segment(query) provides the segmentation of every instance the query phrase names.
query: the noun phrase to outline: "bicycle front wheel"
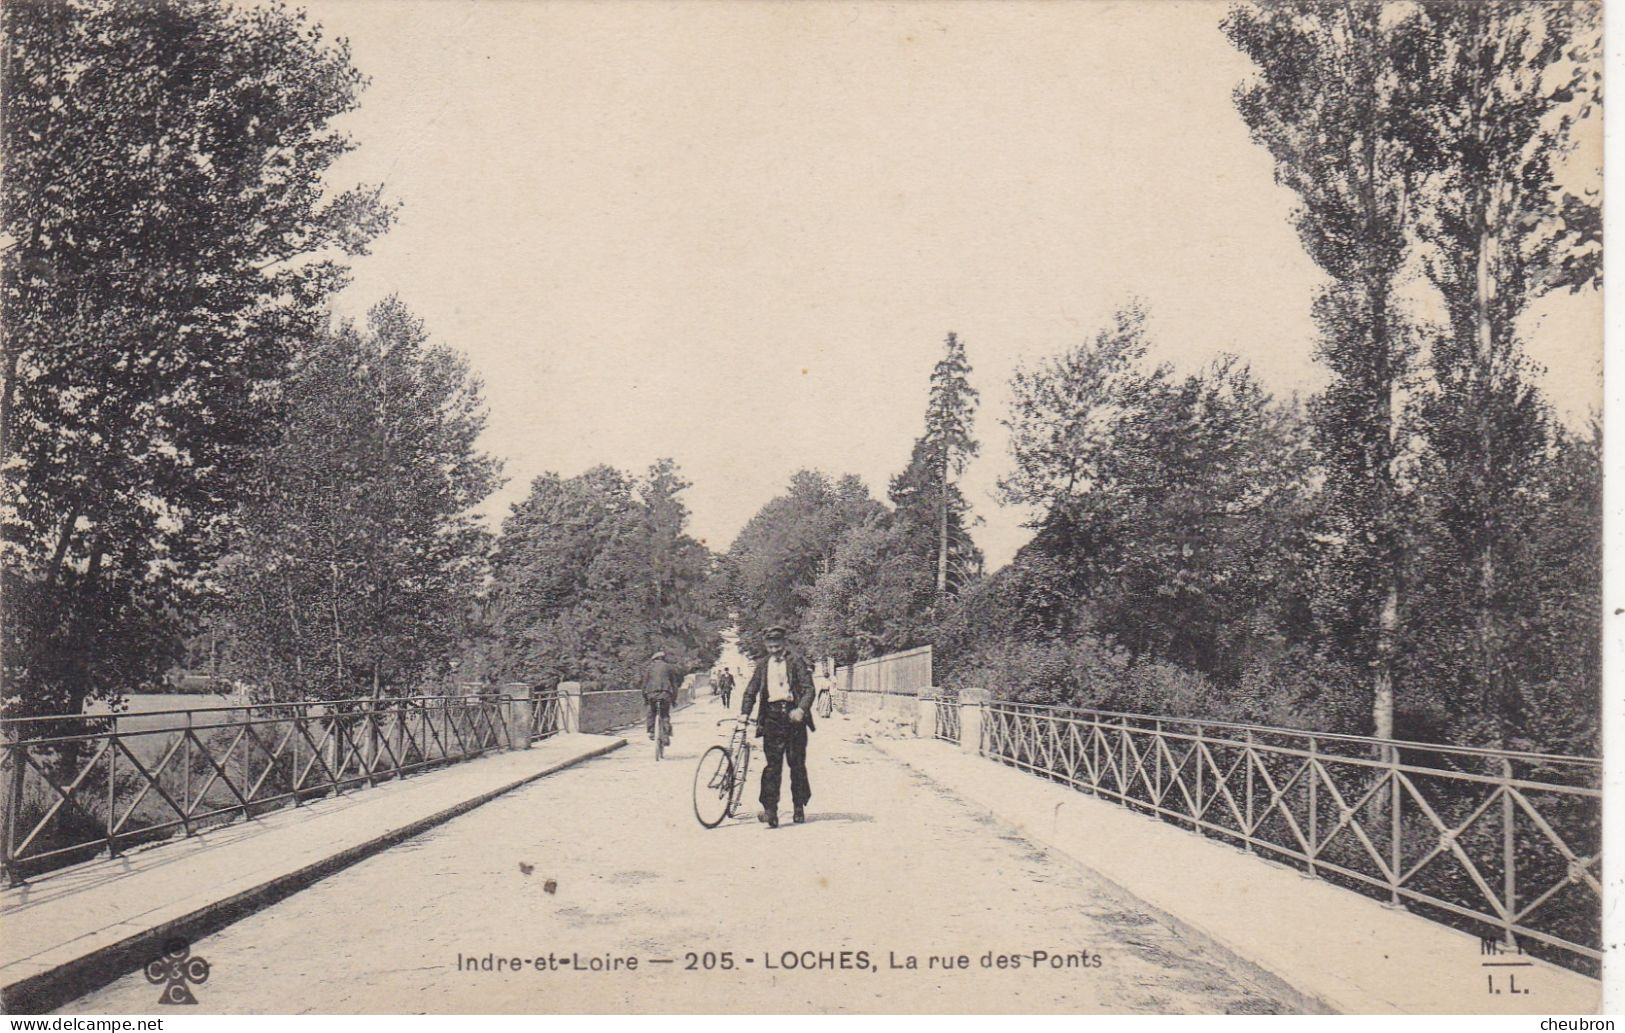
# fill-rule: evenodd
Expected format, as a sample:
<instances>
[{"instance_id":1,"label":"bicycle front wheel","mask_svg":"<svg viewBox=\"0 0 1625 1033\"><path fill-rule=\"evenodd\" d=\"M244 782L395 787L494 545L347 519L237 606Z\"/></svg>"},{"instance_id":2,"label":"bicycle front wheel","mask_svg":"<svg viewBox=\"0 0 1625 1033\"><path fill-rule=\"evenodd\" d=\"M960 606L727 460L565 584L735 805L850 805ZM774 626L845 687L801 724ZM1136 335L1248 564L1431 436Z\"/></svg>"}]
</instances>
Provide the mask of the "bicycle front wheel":
<instances>
[{"instance_id":1,"label":"bicycle front wheel","mask_svg":"<svg viewBox=\"0 0 1625 1033\"><path fill-rule=\"evenodd\" d=\"M721 746L713 745L702 756L695 774L693 793L694 807L697 819L705 828L714 828L727 817L732 808L735 784L733 762L727 750Z\"/></svg>"},{"instance_id":2,"label":"bicycle front wheel","mask_svg":"<svg viewBox=\"0 0 1625 1033\"><path fill-rule=\"evenodd\" d=\"M728 803L728 815L737 815L746 787L750 763L751 746L747 740L739 745L736 759L731 758L733 764L734 782Z\"/></svg>"}]
</instances>

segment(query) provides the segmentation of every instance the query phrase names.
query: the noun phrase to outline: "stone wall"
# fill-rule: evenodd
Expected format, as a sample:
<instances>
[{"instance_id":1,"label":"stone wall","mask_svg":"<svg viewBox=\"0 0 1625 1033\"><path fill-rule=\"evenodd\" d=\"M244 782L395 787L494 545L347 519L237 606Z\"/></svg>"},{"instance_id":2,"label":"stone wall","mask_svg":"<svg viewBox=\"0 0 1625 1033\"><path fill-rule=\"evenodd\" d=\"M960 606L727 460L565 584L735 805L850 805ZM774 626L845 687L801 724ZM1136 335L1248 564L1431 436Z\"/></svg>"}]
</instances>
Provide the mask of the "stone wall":
<instances>
[{"instance_id":1,"label":"stone wall","mask_svg":"<svg viewBox=\"0 0 1625 1033\"><path fill-rule=\"evenodd\" d=\"M877 734L912 736L916 734L916 727L920 710L919 697L910 693L841 691L834 692L834 705L838 715L861 723ZM921 694L929 695L931 690L927 689Z\"/></svg>"},{"instance_id":2,"label":"stone wall","mask_svg":"<svg viewBox=\"0 0 1625 1033\"><path fill-rule=\"evenodd\" d=\"M604 689L586 685L580 692L579 732L592 734L642 725L646 719L645 704L640 690L618 689ZM697 693L709 693L708 675L703 674L690 674L679 689L674 705L674 710L680 710L694 703Z\"/></svg>"}]
</instances>

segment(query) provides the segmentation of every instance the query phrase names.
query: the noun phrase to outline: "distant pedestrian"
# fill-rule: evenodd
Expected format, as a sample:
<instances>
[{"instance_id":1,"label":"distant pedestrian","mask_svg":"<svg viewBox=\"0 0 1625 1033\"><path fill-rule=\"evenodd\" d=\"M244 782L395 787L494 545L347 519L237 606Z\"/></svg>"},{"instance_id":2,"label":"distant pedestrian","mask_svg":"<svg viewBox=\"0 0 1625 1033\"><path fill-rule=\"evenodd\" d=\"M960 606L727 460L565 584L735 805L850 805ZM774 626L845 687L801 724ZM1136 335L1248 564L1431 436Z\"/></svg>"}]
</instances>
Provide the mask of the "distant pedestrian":
<instances>
[{"instance_id":1,"label":"distant pedestrian","mask_svg":"<svg viewBox=\"0 0 1625 1033\"><path fill-rule=\"evenodd\" d=\"M730 669L724 668L719 676L718 685L722 704L725 708L729 707L734 686L734 679Z\"/></svg>"}]
</instances>

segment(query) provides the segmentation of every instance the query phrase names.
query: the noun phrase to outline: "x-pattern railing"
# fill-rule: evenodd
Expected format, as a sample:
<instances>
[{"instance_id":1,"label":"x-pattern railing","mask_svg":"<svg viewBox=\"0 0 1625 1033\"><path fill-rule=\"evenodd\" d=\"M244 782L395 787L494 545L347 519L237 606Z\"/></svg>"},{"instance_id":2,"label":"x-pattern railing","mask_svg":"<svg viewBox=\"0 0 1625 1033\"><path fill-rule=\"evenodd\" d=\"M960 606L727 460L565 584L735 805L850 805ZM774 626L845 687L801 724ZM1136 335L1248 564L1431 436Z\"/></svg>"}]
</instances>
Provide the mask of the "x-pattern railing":
<instances>
[{"instance_id":1,"label":"x-pattern railing","mask_svg":"<svg viewBox=\"0 0 1625 1033\"><path fill-rule=\"evenodd\" d=\"M558 697L548 692L531 700L530 735L516 744L510 735L507 710L517 701L503 695L425 696L371 700L281 703L126 714L5 719L0 769L3 782L3 865L13 883L26 874L178 833L186 835L219 823L397 778L426 768L475 758L495 749L522 747L560 731Z\"/></svg>"},{"instance_id":2,"label":"x-pattern railing","mask_svg":"<svg viewBox=\"0 0 1625 1033\"><path fill-rule=\"evenodd\" d=\"M1600 959L1601 763L1591 758L1445 746L1218 722L1204 722L996 701L982 705L980 752L997 760L1274 858L1300 864L1307 872L1441 919L1453 915L1479 928L1492 927L1507 944L1532 941L1593 960ZM959 710L938 700L937 736L945 739L946 713Z\"/></svg>"},{"instance_id":3,"label":"x-pattern railing","mask_svg":"<svg viewBox=\"0 0 1625 1033\"><path fill-rule=\"evenodd\" d=\"M956 699L945 697L935 697L932 699L934 714L934 738L955 743L960 742L961 730L959 704Z\"/></svg>"},{"instance_id":4,"label":"x-pattern railing","mask_svg":"<svg viewBox=\"0 0 1625 1033\"><path fill-rule=\"evenodd\" d=\"M548 738L559 733L562 729L562 711L560 699L556 691L547 691L536 694L532 699L531 720L529 731L529 739L533 742Z\"/></svg>"}]
</instances>

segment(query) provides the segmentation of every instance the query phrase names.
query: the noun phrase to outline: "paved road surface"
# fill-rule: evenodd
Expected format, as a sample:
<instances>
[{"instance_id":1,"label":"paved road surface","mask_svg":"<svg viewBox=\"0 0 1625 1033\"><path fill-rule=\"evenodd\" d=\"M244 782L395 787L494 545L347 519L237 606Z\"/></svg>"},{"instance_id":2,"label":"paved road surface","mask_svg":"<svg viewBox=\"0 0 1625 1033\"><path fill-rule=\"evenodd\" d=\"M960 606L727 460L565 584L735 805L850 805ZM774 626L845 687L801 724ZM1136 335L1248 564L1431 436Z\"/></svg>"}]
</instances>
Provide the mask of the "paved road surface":
<instances>
[{"instance_id":1,"label":"paved road surface","mask_svg":"<svg viewBox=\"0 0 1625 1033\"><path fill-rule=\"evenodd\" d=\"M900 1012L1274 1012L1288 1009L1204 943L1181 934L1089 874L1035 847L853 736L854 723L833 717L812 738L810 769L814 792L808 824L768 830L751 816L707 832L692 817L690 783L698 754L718 736L719 705L708 700L677 715L676 743L658 766L640 730L630 746L531 785L329 878L192 946L212 966L208 982L195 990L203 1012ZM546 955L635 956L644 959L635 973L458 971L459 957ZM137 972L72 1003L67 1013L151 1013L159 992ZM982 954L1036 951L1097 955L1099 968L983 970ZM867 952L870 969L785 969L785 952ZM687 971L689 952L733 952L735 971ZM930 970L929 956L969 956L970 971ZM918 958L918 970L890 970L891 954Z\"/></svg>"}]
</instances>

